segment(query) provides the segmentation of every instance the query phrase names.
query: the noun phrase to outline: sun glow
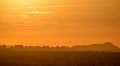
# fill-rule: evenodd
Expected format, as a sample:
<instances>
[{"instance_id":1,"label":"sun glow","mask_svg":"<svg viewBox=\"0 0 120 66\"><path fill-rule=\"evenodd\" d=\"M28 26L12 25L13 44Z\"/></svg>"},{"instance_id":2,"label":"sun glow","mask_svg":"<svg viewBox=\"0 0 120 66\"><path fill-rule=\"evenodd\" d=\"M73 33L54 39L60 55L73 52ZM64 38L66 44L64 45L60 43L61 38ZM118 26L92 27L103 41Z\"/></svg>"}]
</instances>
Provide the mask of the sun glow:
<instances>
[{"instance_id":1,"label":"sun glow","mask_svg":"<svg viewBox=\"0 0 120 66\"><path fill-rule=\"evenodd\" d=\"M6 0L11 2L14 3L30 3L31 1L31 3L35 0Z\"/></svg>"},{"instance_id":2,"label":"sun glow","mask_svg":"<svg viewBox=\"0 0 120 66\"><path fill-rule=\"evenodd\" d=\"M25 7L23 8L28 7L28 8L31 7L29 8L36 6L45 6L46 3L50 3L52 1L46 0L4 0L3 3L4 5L8 7L14 7L21 8Z\"/></svg>"},{"instance_id":3,"label":"sun glow","mask_svg":"<svg viewBox=\"0 0 120 66\"><path fill-rule=\"evenodd\" d=\"M46 3L52 2L48 0L6 0L4 1L6 5L7 3L10 7L11 5L14 6L28 6L26 7L37 5L44 5Z\"/></svg>"},{"instance_id":4,"label":"sun glow","mask_svg":"<svg viewBox=\"0 0 120 66\"><path fill-rule=\"evenodd\" d=\"M22 3L26 2L30 2L35 0L12 0L10 1L19 2L24 2Z\"/></svg>"},{"instance_id":5,"label":"sun glow","mask_svg":"<svg viewBox=\"0 0 120 66\"><path fill-rule=\"evenodd\" d=\"M15 6L18 7L23 7L27 6L32 5L36 2L33 0L5 0L6 2L5 3L10 6L15 7Z\"/></svg>"}]
</instances>

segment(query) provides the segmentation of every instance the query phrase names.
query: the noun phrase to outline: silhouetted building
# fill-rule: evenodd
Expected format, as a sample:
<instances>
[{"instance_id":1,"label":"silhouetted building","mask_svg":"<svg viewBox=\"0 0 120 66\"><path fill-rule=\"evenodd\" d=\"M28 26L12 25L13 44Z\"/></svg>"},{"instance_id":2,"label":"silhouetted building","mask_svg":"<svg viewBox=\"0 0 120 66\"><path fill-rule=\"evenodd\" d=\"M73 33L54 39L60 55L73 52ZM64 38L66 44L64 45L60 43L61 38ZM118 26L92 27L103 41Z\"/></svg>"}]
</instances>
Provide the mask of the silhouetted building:
<instances>
[{"instance_id":1,"label":"silhouetted building","mask_svg":"<svg viewBox=\"0 0 120 66\"><path fill-rule=\"evenodd\" d=\"M40 46L36 46L33 48L43 48Z\"/></svg>"},{"instance_id":2,"label":"silhouetted building","mask_svg":"<svg viewBox=\"0 0 120 66\"><path fill-rule=\"evenodd\" d=\"M42 46L43 49L49 49L51 47L49 46Z\"/></svg>"},{"instance_id":3,"label":"silhouetted building","mask_svg":"<svg viewBox=\"0 0 120 66\"><path fill-rule=\"evenodd\" d=\"M26 46L23 48L34 48L34 46Z\"/></svg>"},{"instance_id":4,"label":"silhouetted building","mask_svg":"<svg viewBox=\"0 0 120 66\"><path fill-rule=\"evenodd\" d=\"M65 46L61 46L61 49L69 49L71 47Z\"/></svg>"},{"instance_id":5,"label":"silhouetted building","mask_svg":"<svg viewBox=\"0 0 120 66\"><path fill-rule=\"evenodd\" d=\"M14 48L24 48L24 46L22 45L14 45Z\"/></svg>"}]
</instances>

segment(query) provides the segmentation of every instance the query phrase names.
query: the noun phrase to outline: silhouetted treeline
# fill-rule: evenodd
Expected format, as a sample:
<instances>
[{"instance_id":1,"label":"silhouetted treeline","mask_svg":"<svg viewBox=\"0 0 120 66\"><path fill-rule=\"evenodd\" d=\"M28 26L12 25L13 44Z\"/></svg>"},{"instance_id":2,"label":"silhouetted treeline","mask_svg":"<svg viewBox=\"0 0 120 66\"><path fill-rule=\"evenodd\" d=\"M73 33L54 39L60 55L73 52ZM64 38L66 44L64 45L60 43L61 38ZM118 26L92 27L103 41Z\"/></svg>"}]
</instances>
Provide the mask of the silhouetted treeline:
<instances>
[{"instance_id":1,"label":"silhouetted treeline","mask_svg":"<svg viewBox=\"0 0 120 66\"><path fill-rule=\"evenodd\" d=\"M96 50L100 50L105 51L105 50L109 51L107 50L111 51L115 50L113 51L120 51L120 48L114 45L110 42L107 42L103 44L98 44L84 45L75 45L71 47L67 46L57 46L53 47L49 46L28 46L20 45L8 46L4 45L0 45L0 48L13 48L22 49L20 48L25 49L69 49L82 50L86 50L84 51L88 50L86 51L90 50L91 51Z\"/></svg>"},{"instance_id":2,"label":"silhouetted treeline","mask_svg":"<svg viewBox=\"0 0 120 66\"><path fill-rule=\"evenodd\" d=\"M57 46L53 47L47 46L30 46L18 45L10 46L4 45L0 45L0 66L120 66L120 52L111 52L111 49L114 50L120 49L119 48L115 46L111 43L103 43L105 44L100 44L84 45L75 45L71 47L65 46ZM110 52L106 51L105 52L102 50L110 50ZM99 50L101 51L92 51L95 49ZM83 50L87 50L88 51L83 51ZM93 50L91 51L88 50ZM77 48L77 52L76 50ZM81 51L78 51L79 50Z\"/></svg>"},{"instance_id":3,"label":"silhouetted treeline","mask_svg":"<svg viewBox=\"0 0 120 66\"><path fill-rule=\"evenodd\" d=\"M57 46L53 47L47 46L30 46L18 45L10 46L4 45L0 45L0 48L37 48L41 49L39 48L44 49L68 49L72 47L64 46Z\"/></svg>"}]
</instances>

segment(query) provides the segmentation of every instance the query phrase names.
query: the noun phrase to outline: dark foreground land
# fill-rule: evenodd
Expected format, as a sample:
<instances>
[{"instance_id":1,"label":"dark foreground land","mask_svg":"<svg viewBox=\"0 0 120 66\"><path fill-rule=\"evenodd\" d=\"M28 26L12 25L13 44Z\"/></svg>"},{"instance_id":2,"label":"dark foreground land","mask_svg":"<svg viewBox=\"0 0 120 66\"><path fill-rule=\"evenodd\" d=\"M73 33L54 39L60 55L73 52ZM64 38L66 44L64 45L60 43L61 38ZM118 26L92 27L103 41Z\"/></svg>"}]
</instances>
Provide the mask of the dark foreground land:
<instances>
[{"instance_id":1,"label":"dark foreground land","mask_svg":"<svg viewBox=\"0 0 120 66\"><path fill-rule=\"evenodd\" d=\"M120 66L120 52L100 52L84 51L62 51L64 50L59 51L55 50L57 51L38 51L26 50L28 51L24 50L12 50L8 49L10 50L0 50L0 66Z\"/></svg>"}]
</instances>

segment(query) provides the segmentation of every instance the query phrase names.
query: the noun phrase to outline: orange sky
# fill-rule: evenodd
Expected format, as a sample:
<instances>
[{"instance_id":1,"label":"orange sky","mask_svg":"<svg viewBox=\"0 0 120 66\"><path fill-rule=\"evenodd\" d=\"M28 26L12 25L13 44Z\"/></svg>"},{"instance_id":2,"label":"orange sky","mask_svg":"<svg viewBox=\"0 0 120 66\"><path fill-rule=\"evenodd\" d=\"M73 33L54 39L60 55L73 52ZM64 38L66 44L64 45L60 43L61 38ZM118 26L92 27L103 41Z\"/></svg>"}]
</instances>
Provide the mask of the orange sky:
<instances>
[{"instance_id":1,"label":"orange sky","mask_svg":"<svg viewBox=\"0 0 120 66\"><path fill-rule=\"evenodd\" d=\"M120 0L0 0L0 44L14 45L15 44L34 45L49 45L53 46L58 45L65 45L70 46L78 44L87 44L102 43L107 42L109 41L114 43L115 45L120 46Z\"/></svg>"}]
</instances>

